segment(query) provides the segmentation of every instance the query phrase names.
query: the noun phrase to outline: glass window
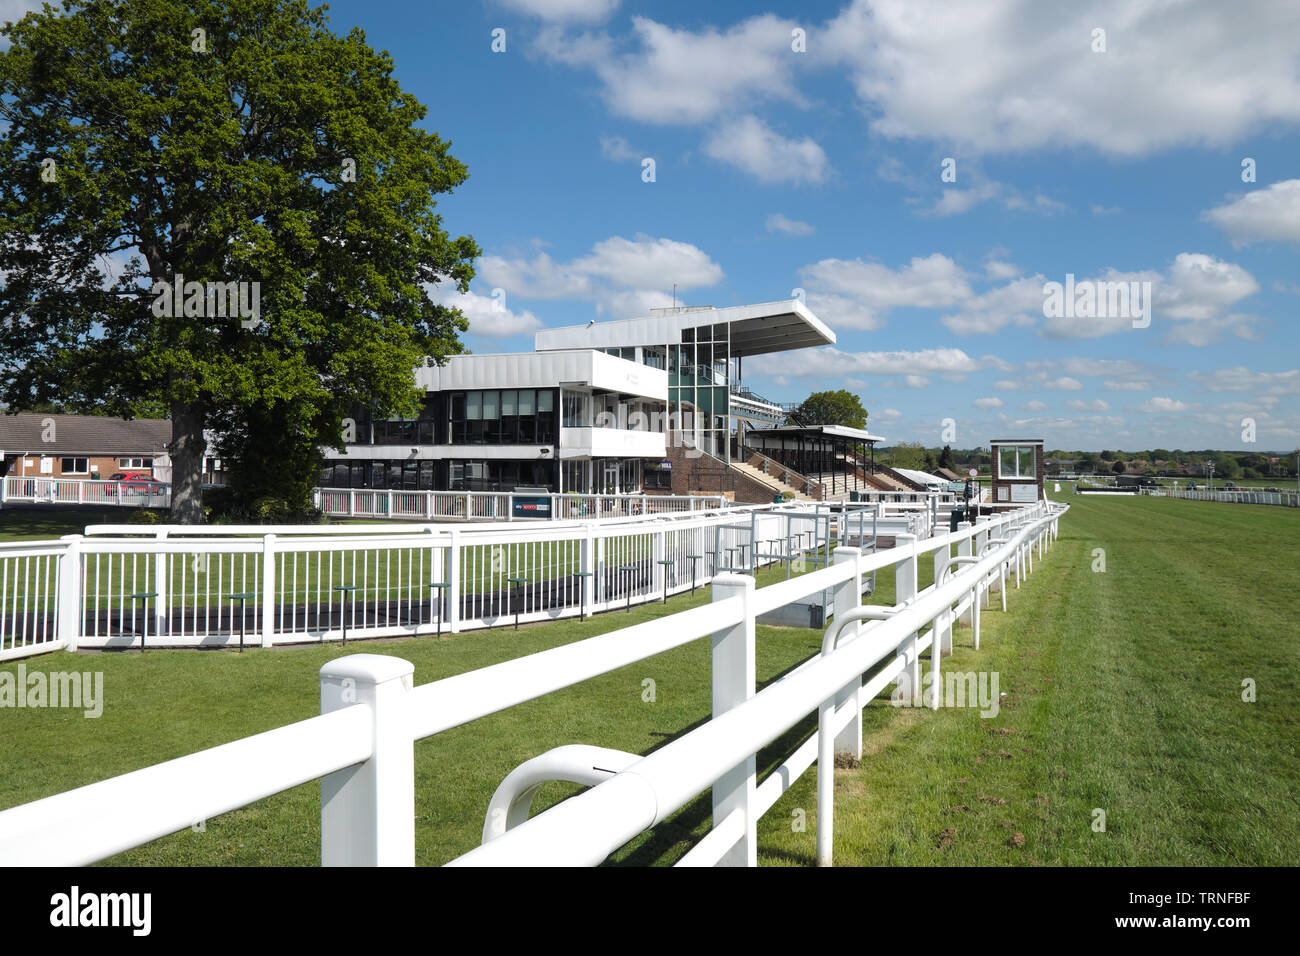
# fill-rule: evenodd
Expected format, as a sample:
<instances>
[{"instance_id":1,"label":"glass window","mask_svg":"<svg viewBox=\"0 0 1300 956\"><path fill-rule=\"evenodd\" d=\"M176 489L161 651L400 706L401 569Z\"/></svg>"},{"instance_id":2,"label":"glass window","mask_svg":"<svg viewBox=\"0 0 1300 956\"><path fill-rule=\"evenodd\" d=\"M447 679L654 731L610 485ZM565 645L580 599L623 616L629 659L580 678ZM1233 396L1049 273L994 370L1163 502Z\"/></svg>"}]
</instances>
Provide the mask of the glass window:
<instances>
[{"instance_id":1,"label":"glass window","mask_svg":"<svg viewBox=\"0 0 1300 956\"><path fill-rule=\"evenodd\" d=\"M530 389L518 390L518 414L521 416L532 416L535 412L535 391Z\"/></svg>"},{"instance_id":2,"label":"glass window","mask_svg":"<svg viewBox=\"0 0 1300 956\"><path fill-rule=\"evenodd\" d=\"M489 421L497 419L499 414L499 400L500 396L498 390L489 390L482 392L482 406L483 410L482 415L483 419Z\"/></svg>"},{"instance_id":3,"label":"glass window","mask_svg":"<svg viewBox=\"0 0 1300 956\"><path fill-rule=\"evenodd\" d=\"M483 417L482 410L482 393L476 392L471 392L465 397L466 405L465 417L470 420L478 420Z\"/></svg>"},{"instance_id":4,"label":"glass window","mask_svg":"<svg viewBox=\"0 0 1300 956\"><path fill-rule=\"evenodd\" d=\"M554 391L549 390L539 390L537 394L537 410L540 412L552 412L554 409L553 403L554 397Z\"/></svg>"},{"instance_id":5,"label":"glass window","mask_svg":"<svg viewBox=\"0 0 1300 956\"><path fill-rule=\"evenodd\" d=\"M520 414L517 410L517 394L516 390L505 390L501 392L501 413L502 417Z\"/></svg>"}]
</instances>

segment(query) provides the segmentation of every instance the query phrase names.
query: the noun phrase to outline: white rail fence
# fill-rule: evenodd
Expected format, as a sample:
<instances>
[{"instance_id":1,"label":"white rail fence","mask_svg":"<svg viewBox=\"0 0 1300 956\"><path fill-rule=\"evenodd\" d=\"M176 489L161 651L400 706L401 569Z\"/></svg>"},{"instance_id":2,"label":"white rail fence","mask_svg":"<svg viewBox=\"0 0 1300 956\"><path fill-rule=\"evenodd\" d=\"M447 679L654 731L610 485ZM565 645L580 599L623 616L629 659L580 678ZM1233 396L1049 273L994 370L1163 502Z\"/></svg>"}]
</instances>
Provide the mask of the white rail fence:
<instances>
[{"instance_id":1,"label":"white rail fence","mask_svg":"<svg viewBox=\"0 0 1300 956\"><path fill-rule=\"evenodd\" d=\"M504 520L550 518L563 520L604 518L711 510L726 506L726 499L720 496L683 496L646 494L616 495L560 494L513 492L470 492L346 489L317 489L314 498L317 507L327 515L339 517L381 517L438 520Z\"/></svg>"},{"instance_id":2,"label":"white rail fence","mask_svg":"<svg viewBox=\"0 0 1300 956\"><path fill-rule=\"evenodd\" d=\"M560 748L518 768L490 802L482 846L453 862L464 864L595 864L712 786L713 829L679 865L755 864L757 820L811 764L819 765L818 857L831 863L833 758L840 749L861 754L861 708L894 681L919 692L921 655L929 649L933 708L940 704L942 654L951 648L956 622L966 620L978 648L981 606L996 587L1005 611L1008 574L1020 581L1056 534L1063 507L1042 502L922 541L899 534L897 547L872 554L841 546L830 566L756 590L752 577L723 572L714 580L712 604L414 688L413 665L398 658L363 654L338 659L321 668L321 716L0 812L0 861L12 865L75 865L91 863L316 778L321 778L321 859L325 865L411 865L414 861L414 742L708 636L713 642L713 717L702 726L644 757L601 751L614 759L591 765L591 748ZM755 693L755 621L760 614L828 588L834 591L835 618L819 654L759 693ZM819 715L819 731L760 784L754 754L815 710ZM595 786L524 823L531 787L546 779L574 779ZM887 567L895 568L898 602L891 608L859 608L862 576ZM937 583L918 590L918 564L930 553Z\"/></svg>"},{"instance_id":3,"label":"white rail fence","mask_svg":"<svg viewBox=\"0 0 1300 956\"><path fill-rule=\"evenodd\" d=\"M781 562L789 575L800 562L827 563L832 540L853 522L859 539L903 532L929 534L925 516L883 506L836 510L771 505L598 521L476 524L294 526L267 533L263 527L99 525L56 541L0 544L0 660L56 650L244 646L432 634L581 616L658 600L708 583L721 570L747 571Z\"/></svg>"},{"instance_id":4,"label":"white rail fence","mask_svg":"<svg viewBox=\"0 0 1300 956\"><path fill-rule=\"evenodd\" d=\"M1292 492L1272 492L1246 489L1209 491L1179 490L1160 488L1143 488L1141 493L1151 496L1177 498L1189 500L1258 504L1291 507L1300 507L1300 493Z\"/></svg>"},{"instance_id":5,"label":"white rail fence","mask_svg":"<svg viewBox=\"0 0 1300 956\"><path fill-rule=\"evenodd\" d=\"M170 507L171 499L170 485L144 482L20 477L7 476L0 479L0 506L9 503L29 503L61 505L111 506L159 508Z\"/></svg>"}]
</instances>

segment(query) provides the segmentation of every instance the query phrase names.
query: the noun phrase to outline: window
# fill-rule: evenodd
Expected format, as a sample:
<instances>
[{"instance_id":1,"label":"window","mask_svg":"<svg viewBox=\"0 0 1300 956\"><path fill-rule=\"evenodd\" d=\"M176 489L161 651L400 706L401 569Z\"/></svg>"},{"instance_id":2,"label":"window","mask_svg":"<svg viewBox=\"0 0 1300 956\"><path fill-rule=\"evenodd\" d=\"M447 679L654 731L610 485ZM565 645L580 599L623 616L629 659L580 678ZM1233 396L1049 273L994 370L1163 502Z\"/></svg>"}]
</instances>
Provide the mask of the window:
<instances>
[{"instance_id":1,"label":"window","mask_svg":"<svg viewBox=\"0 0 1300 956\"><path fill-rule=\"evenodd\" d=\"M66 457L61 459L61 472L64 475L77 474L89 474L88 458L82 458Z\"/></svg>"},{"instance_id":2,"label":"window","mask_svg":"<svg viewBox=\"0 0 1300 956\"><path fill-rule=\"evenodd\" d=\"M153 458L136 457L134 458L119 458L119 467L122 469L151 469L153 465Z\"/></svg>"},{"instance_id":3,"label":"window","mask_svg":"<svg viewBox=\"0 0 1300 956\"><path fill-rule=\"evenodd\" d=\"M1035 446L1000 446L999 451L999 478L1036 478L1035 459Z\"/></svg>"},{"instance_id":4,"label":"window","mask_svg":"<svg viewBox=\"0 0 1300 956\"><path fill-rule=\"evenodd\" d=\"M569 428L590 427L587 411L587 396L580 392L565 392L562 397L563 415L563 426Z\"/></svg>"}]
</instances>

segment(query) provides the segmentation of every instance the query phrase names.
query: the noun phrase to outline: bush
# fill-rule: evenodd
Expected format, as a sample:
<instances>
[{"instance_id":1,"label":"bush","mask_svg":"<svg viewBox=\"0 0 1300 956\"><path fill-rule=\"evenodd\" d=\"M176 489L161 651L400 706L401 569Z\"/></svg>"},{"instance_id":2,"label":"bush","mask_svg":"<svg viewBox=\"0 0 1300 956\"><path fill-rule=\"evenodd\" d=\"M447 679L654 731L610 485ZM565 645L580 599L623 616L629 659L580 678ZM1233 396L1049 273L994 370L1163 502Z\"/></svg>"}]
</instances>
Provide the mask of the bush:
<instances>
[{"instance_id":1,"label":"bush","mask_svg":"<svg viewBox=\"0 0 1300 956\"><path fill-rule=\"evenodd\" d=\"M159 523L159 516L157 512L146 508L139 508L134 510L128 518L126 523L133 524L155 524Z\"/></svg>"},{"instance_id":2,"label":"bush","mask_svg":"<svg viewBox=\"0 0 1300 956\"><path fill-rule=\"evenodd\" d=\"M291 517L292 511L288 502L281 498L273 496L263 496L254 500L249 509L249 517L260 523L287 523Z\"/></svg>"}]
</instances>

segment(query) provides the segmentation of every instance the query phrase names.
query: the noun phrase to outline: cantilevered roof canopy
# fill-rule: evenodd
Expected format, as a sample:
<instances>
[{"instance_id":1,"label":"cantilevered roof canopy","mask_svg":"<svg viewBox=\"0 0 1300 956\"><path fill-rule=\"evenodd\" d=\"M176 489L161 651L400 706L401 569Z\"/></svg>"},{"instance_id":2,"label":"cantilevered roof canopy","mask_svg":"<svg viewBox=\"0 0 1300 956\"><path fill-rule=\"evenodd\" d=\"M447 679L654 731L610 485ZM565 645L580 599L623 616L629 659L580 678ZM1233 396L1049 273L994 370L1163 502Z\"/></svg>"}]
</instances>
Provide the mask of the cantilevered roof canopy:
<instances>
[{"instance_id":1,"label":"cantilevered roof canopy","mask_svg":"<svg viewBox=\"0 0 1300 956\"><path fill-rule=\"evenodd\" d=\"M723 308L699 307L653 310L651 317L630 319L542 330L535 334L536 351L581 348L601 348L678 344L683 342L683 330L725 323L730 325L731 356L739 357L835 344L836 336L798 299Z\"/></svg>"},{"instance_id":2,"label":"cantilevered roof canopy","mask_svg":"<svg viewBox=\"0 0 1300 956\"><path fill-rule=\"evenodd\" d=\"M813 425L809 426L784 426L773 428L754 429L749 432L750 440L766 436L789 438L835 438L853 442L878 443L886 440L881 436L873 435L865 430L835 425Z\"/></svg>"}]
</instances>

